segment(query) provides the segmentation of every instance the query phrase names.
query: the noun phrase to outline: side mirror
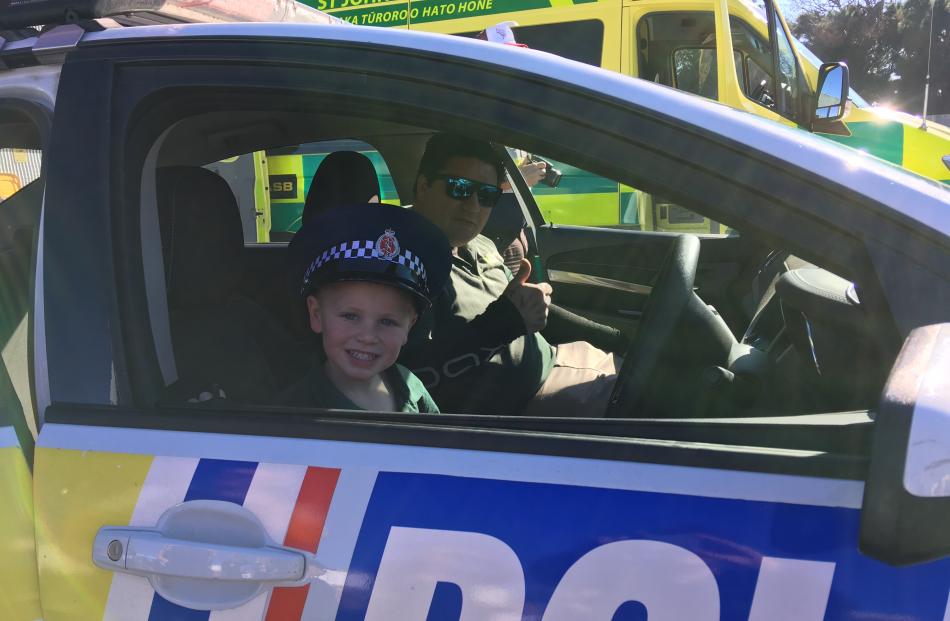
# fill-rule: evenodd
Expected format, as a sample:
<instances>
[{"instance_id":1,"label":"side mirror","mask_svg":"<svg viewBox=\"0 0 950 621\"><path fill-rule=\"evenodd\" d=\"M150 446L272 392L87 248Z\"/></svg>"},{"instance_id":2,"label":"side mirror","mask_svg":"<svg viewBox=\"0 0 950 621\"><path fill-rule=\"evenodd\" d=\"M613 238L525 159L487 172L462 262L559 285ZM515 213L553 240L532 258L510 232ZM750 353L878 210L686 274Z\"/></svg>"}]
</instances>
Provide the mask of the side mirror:
<instances>
[{"instance_id":1,"label":"side mirror","mask_svg":"<svg viewBox=\"0 0 950 621\"><path fill-rule=\"evenodd\" d=\"M950 513L950 381L950 322L914 329L906 340L889 378L876 416L872 449L861 514L860 548L866 555L893 565L906 565L934 560L950 555L950 530L947 526Z\"/></svg>"},{"instance_id":2,"label":"side mirror","mask_svg":"<svg viewBox=\"0 0 950 621\"><path fill-rule=\"evenodd\" d=\"M840 120L844 116L847 99L850 91L849 82L849 74L847 65L843 62L823 63L819 69L817 88L813 114L814 122L828 122Z\"/></svg>"}]
</instances>

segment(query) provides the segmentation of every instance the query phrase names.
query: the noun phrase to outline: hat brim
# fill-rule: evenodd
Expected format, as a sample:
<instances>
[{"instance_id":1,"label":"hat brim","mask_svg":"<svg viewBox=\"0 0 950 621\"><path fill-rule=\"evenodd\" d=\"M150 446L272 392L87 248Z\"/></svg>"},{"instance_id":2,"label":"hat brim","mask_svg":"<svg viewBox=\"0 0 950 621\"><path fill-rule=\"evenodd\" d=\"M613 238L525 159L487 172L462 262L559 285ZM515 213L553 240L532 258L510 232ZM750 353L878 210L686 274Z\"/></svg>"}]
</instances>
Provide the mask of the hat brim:
<instances>
[{"instance_id":1,"label":"hat brim","mask_svg":"<svg viewBox=\"0 0 950 621\"><path fill-rule=\"evenodd\" d=\"M370 282L393 287L410 293L418 310L423 311L431 305L431 301L427 294L426 283L414 272L405 265L375 258L351 258L344 261L331 261L314 272L304 283L301 289L301 296L309 295L322 285L341 282Z\"/></svg>"}]
</instances>

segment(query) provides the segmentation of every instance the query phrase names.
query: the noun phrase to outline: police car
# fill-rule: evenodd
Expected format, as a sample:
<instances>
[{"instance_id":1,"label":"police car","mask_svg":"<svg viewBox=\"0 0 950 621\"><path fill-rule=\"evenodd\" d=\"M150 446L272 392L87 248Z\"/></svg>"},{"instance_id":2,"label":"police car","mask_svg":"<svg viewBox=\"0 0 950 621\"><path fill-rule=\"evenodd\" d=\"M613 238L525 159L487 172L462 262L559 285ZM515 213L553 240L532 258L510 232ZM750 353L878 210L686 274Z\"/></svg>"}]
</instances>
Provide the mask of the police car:
<instances>
[{"instance_id":1,"label":"police car","mask_svg":"<svg viewBox=\"0 0 950 621\"><path fill-rule=\"evenodd\" d=\"M423 33L293 23L179 24L160 12L99 18L93 13L36 12L15 23L12 13L39 3L5 5L0 45L0 147L41 156L41 175L0 204L3 372L0 376L0 617L7 619L408 620L697 620L949 619L950 609L950 194L940 185L811 136L680 92L533 51ZM402 202L409 203L421 146L436 131L457 131L553 159L662 195L729 226L733 234L700 237L544 223L528 188L509 161L514 200L560 305L638 333L621 372L625 387L609 412L579 412L577 418L402 414L280 408L265 404L293 375L285 267L287 244L244 244L236 195L253 190L217 181L210 168L239 155L334 140L367 142L384 158ZM220 373L227 395L177 392L195 368ZM38 34L28 23L53 23Z\"/></svg>"}]
</instances>

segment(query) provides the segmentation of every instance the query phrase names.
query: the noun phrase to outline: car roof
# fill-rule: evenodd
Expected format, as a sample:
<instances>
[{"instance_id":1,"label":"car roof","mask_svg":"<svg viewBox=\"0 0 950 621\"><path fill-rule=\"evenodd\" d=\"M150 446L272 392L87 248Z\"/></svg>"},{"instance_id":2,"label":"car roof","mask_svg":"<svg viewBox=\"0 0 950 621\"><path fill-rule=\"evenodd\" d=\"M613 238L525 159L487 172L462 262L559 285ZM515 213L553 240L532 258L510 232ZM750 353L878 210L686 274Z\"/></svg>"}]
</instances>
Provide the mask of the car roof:
<instances>
[{"instance_id":1,"label":"car roof","mask_svg":"<svg viewBox=\"0 0 950 621\"><path fill-rule=\"evenodd\" d=\"M411 52L425 52L454 57L460 62L477 62L538 76L647 109L651 115L669 117L692 126L699 132L712 132L768 156L816 174L902 214L946 236L950 236L950 192L946 186L831 141L715 102L641 79L633 78L536 50L518 48L457 36L375 27L300 24L248 23L203 24L197 23L107 29L86 34L80 43L81 47L142 40L154 41L163 39L236 37L297 39L317 42L380 46Z\"/></svg>"}]
</instances>

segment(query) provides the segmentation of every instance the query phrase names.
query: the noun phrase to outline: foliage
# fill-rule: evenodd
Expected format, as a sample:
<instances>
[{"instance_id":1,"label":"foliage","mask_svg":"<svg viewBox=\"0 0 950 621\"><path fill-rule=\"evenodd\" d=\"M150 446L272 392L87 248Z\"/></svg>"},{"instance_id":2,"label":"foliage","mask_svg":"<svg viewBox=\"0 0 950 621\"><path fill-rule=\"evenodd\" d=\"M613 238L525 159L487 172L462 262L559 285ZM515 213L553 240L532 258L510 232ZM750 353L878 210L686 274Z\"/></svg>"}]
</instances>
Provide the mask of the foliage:
<instances>
[{"instance_id":1,"label":"foliage","mask_svg":"<svg viewBox=\"0 0 950 621\"><path fill-rule=\"evenodd\" d=\"M921 113L930 33L930 0L905 0L899 3L880 0L800 0L801 12L791 26L793 32L820 58L827 61L844 59L849 65L852 85L866 100L892 106L916 114ZM934 25L929 114L950 113L950 0L936 0L934 8Z\"/></svg>"}]
</instances>

